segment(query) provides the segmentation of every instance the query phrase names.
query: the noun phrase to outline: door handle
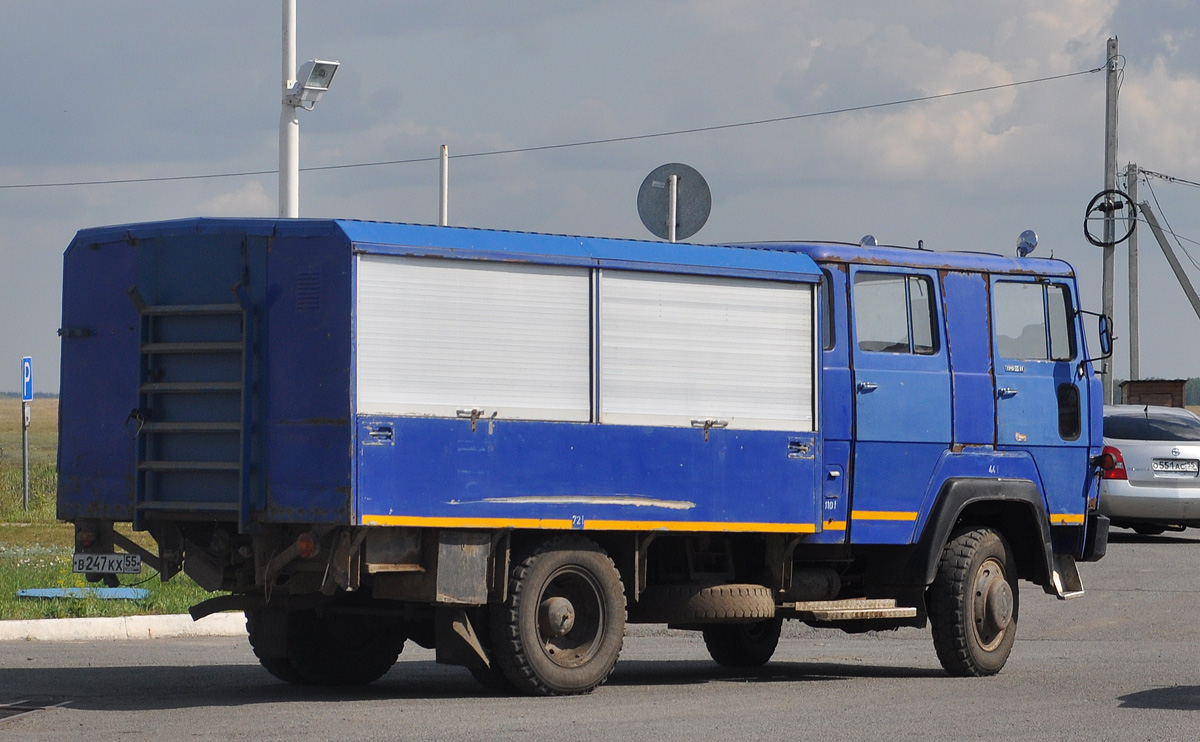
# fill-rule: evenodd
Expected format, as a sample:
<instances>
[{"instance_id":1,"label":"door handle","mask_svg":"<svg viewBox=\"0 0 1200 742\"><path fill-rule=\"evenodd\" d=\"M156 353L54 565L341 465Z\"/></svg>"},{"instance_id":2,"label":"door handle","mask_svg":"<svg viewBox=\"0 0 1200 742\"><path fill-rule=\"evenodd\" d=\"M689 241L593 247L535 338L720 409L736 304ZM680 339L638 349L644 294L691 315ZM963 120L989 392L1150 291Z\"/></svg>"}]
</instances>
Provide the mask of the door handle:
<instances>
[{"instance_id":1,"label":"door handle","mask_svg":"<svg viewBox=\"0 0 1200 742\"><path fill-rule=\"evenodd\" d=\"M878 385L875 383L866 381L862 381L857 383L857 390L864 393L872 391L878 388Z\"/></svg>"},{"instance_id":2,"label":"door handle","mask_svg":"<svg viewBox=\"0 0 1200 742\"><path fill-rule=\"evenodd\" d=\"M1001 388L996 391L999 398L1008 398L1017 395L1018 390L1013 388Z\"/></svg>"},{"instance_id":3,"label":"door handle","mask_svg":"<svg viewBox=\"0 0 1200 742\"><path fill-rule=\"evenodd\" d=\"M367 439L364 440L364 445L393 445L394 439L394 428L390 425L372 425L367 431Z\"/></svg>"}]
</instances>

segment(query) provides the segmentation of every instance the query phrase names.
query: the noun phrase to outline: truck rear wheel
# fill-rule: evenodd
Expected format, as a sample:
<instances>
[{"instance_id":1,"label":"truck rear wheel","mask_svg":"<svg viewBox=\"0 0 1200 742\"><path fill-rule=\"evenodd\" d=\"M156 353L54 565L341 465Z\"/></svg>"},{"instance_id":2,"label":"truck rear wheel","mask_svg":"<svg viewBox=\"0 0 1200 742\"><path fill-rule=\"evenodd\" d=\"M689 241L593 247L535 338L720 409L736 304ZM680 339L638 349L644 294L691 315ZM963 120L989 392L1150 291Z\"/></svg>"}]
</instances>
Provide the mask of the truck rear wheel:
<instances>
[{"instance_id":1,"label":"truck rear wheel","mask_svg":"<svg viewBox=\"0 0 1200 742\"><path fill-rule=\"evenodd\" d=\"M269 640L265 633L270 630L265 624L263 610L246 610L248 638L252 648L261 665L272 675L278 679L291 684L308 684L304 677L293 666L290 659L286 657L268 655L264 650L264 643Z\"/></svg>"},{"instance_id":2,"label":"truck rear wheel","mask_svg":"<svg viewBox=\"0 0 1200 742\"><path fill-rule=\"evenodd\" d=\"M614 668L623 644L626 604L620 575L608 555L592 541L577 536L551 539L512 567L507 601L495 606L490 622L494 660L517 691L533 695L562 695L588 693L604 682Z\"/></svg>"},{"instance_id":3,"label":"truck rear wheel","mask_svg":"<svg viewBox=\"0 0 1200 742\"><path fill-rule=\"evenodd\" d=\"M782 622L781 617L749 624L720 624L704 626L702 632L706 647L713 660L724 667L739 668L748 668L759 667L767 663L773 655L780 637Z\"/></svg>"},{"instance_id":4,"label":"truck rear wheel","mask_svg":"<svg viewBox=\"0 0 1200 742\"><path fill-rule=\"evenodd\" d=\"M1009 546L1001 534L989 527L960 532L948 542L943 551L936 577L927 594L929 614L936 651L943 667L953 676L986 676L999 672L1009 658L1017 627L1018 599L1015 561Z\"/></svg>"},{"instance_id":5,"label":"truck rear wheel","mask_svg":"<svg viewBox=\"0 0 1200 742\"><path fill-rule=\"evenodd\" d=\"M263 643L265 623L257 611L247 611L247 625L250 642L263 667L274 676L288 683L329 686L353 686L369 684L385 674L396 661L406 638L398 622L381 616L356 614L309 609L289 612L286 617L286 657L265 655L259 648Z\"/></svg>"}]
</instances>

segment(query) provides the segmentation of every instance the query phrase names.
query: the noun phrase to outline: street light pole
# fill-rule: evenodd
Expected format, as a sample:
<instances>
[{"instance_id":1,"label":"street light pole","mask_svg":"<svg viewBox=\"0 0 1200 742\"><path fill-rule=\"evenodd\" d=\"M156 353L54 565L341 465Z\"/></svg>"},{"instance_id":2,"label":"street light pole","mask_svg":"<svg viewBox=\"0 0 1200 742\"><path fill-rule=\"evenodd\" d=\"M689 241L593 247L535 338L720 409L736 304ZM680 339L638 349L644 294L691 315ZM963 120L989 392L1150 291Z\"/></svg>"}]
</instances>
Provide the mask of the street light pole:
<instances>
[{"instance_id":1,"label":"street light pole","mask_svg":"<svg viewBox=\"0 0 1200 742\"><path fill-rule=\"evenodd\" d=\"M284 218L297 218L299 214L298 204L299 194L299 126L298 107L289 100L288 95L294 84L293 76L296 71L296 0L283 0L282 47L282 73L283 85L281 94L282 104L279 135L279 217Z\"/></svg>"}]
</instances>

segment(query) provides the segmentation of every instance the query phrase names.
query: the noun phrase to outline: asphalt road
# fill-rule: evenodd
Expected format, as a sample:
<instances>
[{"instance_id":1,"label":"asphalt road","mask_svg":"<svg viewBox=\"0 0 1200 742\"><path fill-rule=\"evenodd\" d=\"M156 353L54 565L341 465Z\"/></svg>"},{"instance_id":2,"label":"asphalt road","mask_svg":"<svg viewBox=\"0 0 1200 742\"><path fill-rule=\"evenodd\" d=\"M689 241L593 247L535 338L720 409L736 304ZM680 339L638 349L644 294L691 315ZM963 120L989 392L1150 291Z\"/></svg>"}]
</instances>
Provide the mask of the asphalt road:
<instances>
[{"instance_id":1,"label":"asphalt road","mask_svg":"<svg viewBox=\"0 0 1200 742\"><path fill-rule=\"evenodd\" d=\"M943 676L926 629L858 636L789 625L773 662L758 672L730 672L710 662L699 636L651 627L631 627L619 666L608 684L586 697L536 699L490 697L462 669L434 664L432 653L409 644L394 670L370 688L347 691L298 688L279 683L259 668L243 639L206 638L90 643L0 642L0 706L24 700L26 707L64 705L0 720L0 740L109 740L239 739L272 740L545 740L770 739L865 740L1198 740L1200 730L1200 530L1151 538L1115 534L1105 561L1081 566L1087 595L1064 603L1023 582L1018 640L1008 665L996 678L956 679Z\"/></svg>"}]
</instances>

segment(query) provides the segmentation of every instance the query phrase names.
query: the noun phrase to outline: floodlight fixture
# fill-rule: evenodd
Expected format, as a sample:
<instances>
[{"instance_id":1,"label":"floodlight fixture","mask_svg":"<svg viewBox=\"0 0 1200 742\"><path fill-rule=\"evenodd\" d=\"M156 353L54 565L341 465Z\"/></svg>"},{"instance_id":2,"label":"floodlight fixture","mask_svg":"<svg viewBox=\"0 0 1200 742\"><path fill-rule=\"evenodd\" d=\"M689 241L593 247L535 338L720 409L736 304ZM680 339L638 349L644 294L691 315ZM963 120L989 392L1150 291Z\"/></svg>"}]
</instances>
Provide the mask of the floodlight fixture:
<instances>
[{"instance_id":1,"label":"floodlight fixture","mask_svg":"<svg viewBox=\"0 0 1200 742\"><path fill-rule=\"evenodd\" d=\"M305 62L301 67L295 81L285 95L284 102L289 105L307 110L311 110L329 88L333 78L339 66L339 62L335 60L327 60L316 59Z\"/></svg>"}]
</instances>

